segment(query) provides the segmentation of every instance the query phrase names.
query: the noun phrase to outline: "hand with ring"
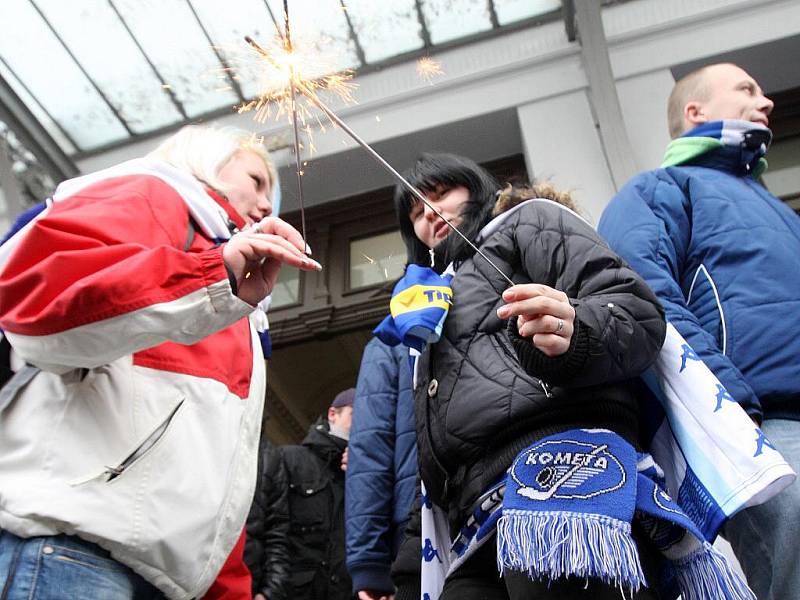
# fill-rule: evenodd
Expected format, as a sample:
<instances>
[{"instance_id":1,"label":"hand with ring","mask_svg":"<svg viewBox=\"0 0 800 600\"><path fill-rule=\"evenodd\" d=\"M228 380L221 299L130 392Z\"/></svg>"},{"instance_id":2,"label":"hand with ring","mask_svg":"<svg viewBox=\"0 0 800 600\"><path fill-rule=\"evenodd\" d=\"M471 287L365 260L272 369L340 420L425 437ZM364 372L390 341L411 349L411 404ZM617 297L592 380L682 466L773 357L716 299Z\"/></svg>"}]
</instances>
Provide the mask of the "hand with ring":
<instances>
[{"instance_id":1,"label":"hand with ring","mask_svg":"<svg viewBox=\"0 0 800 600\"><path fill-rule=\"evenodd\" d=\"M575 310L565 293L542 284L517 284L504 291L502 297L506 303L497 310L498 317L504 319L517 316L517 327L520 337L530 337L533 345L547 356L554 357L565 353L569 348L574 330Z\"/></svg>"}]
</instances>

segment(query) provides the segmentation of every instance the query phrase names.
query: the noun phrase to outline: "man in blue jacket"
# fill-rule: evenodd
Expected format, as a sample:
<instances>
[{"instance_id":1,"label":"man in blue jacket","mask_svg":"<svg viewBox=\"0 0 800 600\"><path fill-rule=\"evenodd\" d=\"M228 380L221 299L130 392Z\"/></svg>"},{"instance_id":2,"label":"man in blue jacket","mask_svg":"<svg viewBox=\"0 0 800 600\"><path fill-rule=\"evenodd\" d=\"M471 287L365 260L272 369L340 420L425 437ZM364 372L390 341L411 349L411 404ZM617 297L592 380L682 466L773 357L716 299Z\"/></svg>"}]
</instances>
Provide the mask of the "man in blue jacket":
<instances>
[{"instance_id":1,"label":"man in blue jacket","mask_svg":"<svg viewBox=\"0 0 800 600\"><path fill-rule=\"evenodd\" d=\"M390 597L394 591L390 573L390 567L399 547L414 497L417 468L414 411L408 349L401 345L392 348L374 337L367 345L363 354L358 378L348 453L345 501L346 560L358 600L377 600Z\"/></svg>"},{"instance_id":2,"label":"man in blue jacket","mask_svg":"<svg viewBox=\"0 0 800 600\"><path fill-rule=\"evenodd\" d=\"M752 77L734 64L715 64L691 73L676 83L667 105L671 141L661 168L639 174L618 193L605 210L598 229L616 252L629 262L647 281L663 303L667 317L726 388L730 398L742 406L796 471L800 472L800 218L756 180L767 164L763 158L772 136L767 123L773 105ZM739 512L725 527L725 536L731 543L750 584L760 600L800 598L800 484L795 483L768 503Z\"/></svg>"}]
</instances>

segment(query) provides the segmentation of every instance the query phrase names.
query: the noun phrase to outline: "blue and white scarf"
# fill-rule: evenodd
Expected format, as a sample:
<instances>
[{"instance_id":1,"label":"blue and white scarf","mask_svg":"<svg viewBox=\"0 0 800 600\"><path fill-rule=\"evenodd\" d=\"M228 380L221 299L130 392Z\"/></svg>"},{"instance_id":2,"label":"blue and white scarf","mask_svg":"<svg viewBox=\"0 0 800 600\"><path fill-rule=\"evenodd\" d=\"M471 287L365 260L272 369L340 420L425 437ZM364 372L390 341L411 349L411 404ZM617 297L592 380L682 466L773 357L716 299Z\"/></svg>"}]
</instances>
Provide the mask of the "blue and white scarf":
<instances>
[{"instance_id":1,"label":"blue and white scarf","mask_svg":"<svg viewBox=\"0 0 800 600\"><path fill-rule=\"evenodd\" d=\"M734 600L755 598L744 583L661 486L662 473L648 454L637 453L631 445L612 431L596 429L575 429L543 438L522 451L512 464L504 481L491 487L477 502L475 510L450 546L448 573L457 568L496 532L498 569L502 573L508 569L525 572L533 579L555 580L566 577L598 579L632 594L645 585L661 587L667 596L675 585L685 600L725 599ZM637 520L670 562L666 582L645 582L636 544L631 534L631 523ZM430 547L426 555L441 554L433 540L437 540L436 509L429 502L423 517L424 548ZM423 589L433 599L439 594L429 586L443 584L443 575L430 572L438 565L424 564Z\"/></svg>"},{"instance_id":2,"label":"blue and white scarf","mask_svg":"<svg viewBox=\"0 0 800 600\"><path fill-rule=\"evenodd\" d=\"M707 540L713 541L726 520L744 508L761 504L781 491L796 479L796 474L777 450L674 327L668 322L665 341L656 363L642 377L653 395L642 402L644 417L650 439L649 449L656 461L665 471L666 488L688 514Z\"/></svg>"},{"instance_id":3,"label":"blue and white scarf","mask_svg":"<svg viewBox=\"0 0 800 600\"><path fill-rule=\"evenodd\" d=\"M681 136L671 141L667 147L661 168L684 164L699 156L723 147L737 148L741 153L740 159L744 167L755 177L759 177L768 166L764 157L772 140L772 132L765 125L742 120L720 120L704 123L686 132Z\"/></svg>"},{"instance_id":4,"label":"blue and white scarf","mask_svg":"<svg viewBox=\"0 0 800 600\"><path fill-rule=\"evenodd\" d=\"M627 472L636 474L636 517L671 564L674 581L685 598L751 598L750 592L710 544L725 521L739 510L765 502L795 480L794 471L673 327L668 323L666 341L653 368L642 377L656 394L645 401L647 417L656 427L649 454L637 454L635 470L631 470L630 447L616 453L626 456ZM616 549L612 556L632 558L623 519L614 507L630 502L630 490L613 498L610 511L596 500L586 503L593 513L604 514L608 519L592 517L593 531L564 513L544 515L522 510L502 520L507 505L518 511L521 500L505 500L509 490L538 481L534 465L538 460L540 472L557 458L545 457L545 466L540 459L544 446L563 447L559 466L565 475L563 464L571 443L594 444L588 455L606 441L579 439L591 433L584 430L565 441L565 433L541 440L520 454L510 470L508 478L490 487L476 502L474 509L454 541L448 540L445 512L429 503L422 508L423 555L443 557L443 562L423 561L422 588L431 600L437 598L447 574L454 571L497 531L499 567L525 570L535 576L590 576L633 589L644 583L638 566L614 566L607 553L588 553L580 540L597 539L599 522L614 523L606 531L603 547ZM593 485L603 487L611 475L599 480L588 466L579 468L559 486L580 487L582 478L595 478ZM564 550L537 557L534 549L544 547ZM555 469L539 478L546 482L551 475L559 473ZM554 533L569 535L561 542L553 538ZM531 460L531 471L519 467ZM537 544L530 545L532 532L536 534ZM583 496L598 492L590 489ZM596 498L610 495L605 491Z\"/></svg>"}]
</instances>

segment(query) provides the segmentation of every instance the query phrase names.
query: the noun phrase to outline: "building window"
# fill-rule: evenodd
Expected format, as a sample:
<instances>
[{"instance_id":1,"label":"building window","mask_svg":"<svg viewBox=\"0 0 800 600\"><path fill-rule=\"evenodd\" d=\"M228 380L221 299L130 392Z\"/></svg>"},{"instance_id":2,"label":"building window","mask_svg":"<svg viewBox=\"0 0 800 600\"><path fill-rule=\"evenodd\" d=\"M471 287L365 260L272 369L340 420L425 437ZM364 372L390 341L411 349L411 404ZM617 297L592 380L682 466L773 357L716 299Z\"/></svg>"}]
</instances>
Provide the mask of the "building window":
<instances>
[{"instance_id":1,"label":"building window","mask_svg":"<svg viewBox=\"0 0 800 600\"><path fill-rule=\"evenodd\" d=\"M300 303L300 274L298 269L292 267L284 266L280 271L275 286L272 291L272 299L270 308L275 309L282 308Z\"/></svg>"},{"instance_id":2,"label":"building window","mask_svg":"<svg viewBox=\"0 0 800 600\"><path fill-rule=\"evenodd\" d=\"M349 280L349 290L385 284L398 278L402 275L406 261L406 251L399 231L394 231L350 241Z\"/></svg>"},{"instance_id":3,"label":"building window","mask_svg":"<svg viewBox=\"0 0 800 600\"><path fill-rule=\"evenodd\" d=\"M772 194L787 201L792 208L796 210L800 209L800 136L780 140L773 143L767 155L769 167L762 176L765 184Z\"/></svg>"}]
</instances>

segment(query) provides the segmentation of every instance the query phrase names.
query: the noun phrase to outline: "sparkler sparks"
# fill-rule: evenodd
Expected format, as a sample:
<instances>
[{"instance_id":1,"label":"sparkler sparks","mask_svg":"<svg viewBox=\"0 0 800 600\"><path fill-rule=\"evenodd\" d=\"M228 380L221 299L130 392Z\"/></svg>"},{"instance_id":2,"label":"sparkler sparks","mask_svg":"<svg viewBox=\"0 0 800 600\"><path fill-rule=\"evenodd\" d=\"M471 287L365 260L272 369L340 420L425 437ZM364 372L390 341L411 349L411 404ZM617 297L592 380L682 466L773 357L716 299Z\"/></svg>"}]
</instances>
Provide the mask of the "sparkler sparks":
<instances>
[{"instance_id":1,"label":"sparkler sparks","mask_svg":"<svg viewBox=\"0 0 800 600\"><path fill-rule=\"evenodd\" d=\"M317 93L323 89L336 93L344 102L354 102L352 93L355 86L351 83L352 72L336 73L317 78L307 75L313 72L319 72L320 66L315 64L314 60L318 61L322 53L317 53L315 60L311 59L292 43L288 7L288 0L284 0L284 31L273 38L273 48L264 48L248 36L244 38L262 60L263 66L262 75L271 72L277 76L273 86L264 88L266 92L261 94L256 100L243 104L238 113L256 109L256 120L264 121L270 117L273 107L277 107L276 120L285 114L293 130L298 196L301 211L302 237L306 241L305 213L304 208L299 133L301 129L306 132L312 151L313 145L310 122L313 114L309 110L308 106L318 103ZM319 117L313 116L321 130L326 130ZM311 104L300 103L298 96ZM329 71L323 65L321 73ZM303 94L298 94L296 90L303 90Z\"/></svg>"},{"instance_id":2,"label":"sparkler sparks","mask_svg":"<svg viewBox=\"0 0 800 600\"><path fill-rule=\"evenodd\" d=\"M425 56L417 60L416 69L418 75L432 85L432 81L433 77L444 74L444 72L441 67L441 63L431 57Z\"/></svg>"},{"instance_id":3,"label":"sparkler sparks","mask_svg":"<svg viewBox=\"0 0 800 600\"><path fill-rule=\"evenodd\" d=\"M237 109L239 113L255 111L254 119L262 123L272 119L279 120L285 118L288 122L292 123L292 92L293 82L296 89L301 82L305 95L310 91L314 95L327 91L345 104L355 104L353 93L357 86L352 82L353 72L348 70L342 72L321 76L317 74L332 70L332 61L323 54L313 49L295 44L289 50L281 36L277 35L268 44L262 45L247 37L245 39L255 52L258 60L255 66L255 75L259 81L259 89L264 90L257 98L241 105ZM307 98L303 102L300 96L296 103L297 116L302 125L302 130L310 136L312 123L316 123L325 132L325 124L317 112L311 110L313 103ZM253 65L248 66L253 70Z\"/></svg>"},{"instance_id":4,"label":"sparkler sparks","mask_svg":"<svg viewBox=\"0 0 800 600\"><path fill-rule=\"evenodd\" d=\"M339 127L370 155L404 187L441 219L498 273L512 286L512 280L424 196L418 189L413 186L393 167L330 109L318 94L324 89L334 93L346 102L353 101L352 92L356 85L350 82L353 73L342 73L316 78L305 76L307 66L301 58L297 48L293 47L289 37L288 1L284 0L286 39L278 36L280 44L272 50L264 48L248 36L244 39L280 76L281 85L269 89L275 90L264 93L256 100L243 106L239 112L255 109L257 117L269 118L272 105L279 106L276 119L285 113L294 129L301 216L303 223L303 236L305 240L305 218L302 200L301 172L297 136L299 119L307 129L314 113L309 112L307 105L296 102L296 96L304 97L307 102L318 109L335 125ZM429 58L422 70L432 76L442 72L439 63ZM324 127L319 117L313 117L323 131Z\"/></svg>"}]
</instances>

